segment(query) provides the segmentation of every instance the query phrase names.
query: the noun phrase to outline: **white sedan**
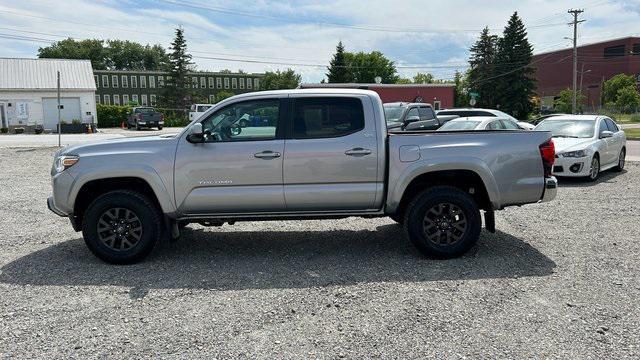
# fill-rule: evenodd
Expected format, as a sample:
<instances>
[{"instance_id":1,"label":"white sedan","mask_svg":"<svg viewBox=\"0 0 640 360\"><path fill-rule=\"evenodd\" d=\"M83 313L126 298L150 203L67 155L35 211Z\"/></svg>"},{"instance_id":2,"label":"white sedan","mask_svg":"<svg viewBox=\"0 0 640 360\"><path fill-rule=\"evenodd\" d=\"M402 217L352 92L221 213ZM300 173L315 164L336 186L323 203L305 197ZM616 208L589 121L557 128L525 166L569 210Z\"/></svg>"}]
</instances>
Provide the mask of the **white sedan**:
<instances>
[{"instance_id":1,"label":"white sedan","mask_svg":"<svg viewBox=\"0 0 640 360\"><path fill-rule=\"evenodd\" d=\"M475 116L469 117L456 118L447 122L436 130L439 131L459 131L482 130L522 130L515 121L507 118L502 118L490 116Z\"/></svg>"},{"instance_id":2,"label":"white sedan","mask_svg":"<svg viewBox=\"0 0 640 360\"><path fill-rule=\"evenodd\" d=\"M499 110L492 109L478 108L456 108L452 109L447 109L438 111L436 115L456 115L460 117L497 117L510 120L516 123L518 127L524 130L532 130L535 126L527 122L521 121L516 119L510 115Z\"/></svg>"},{"instance_id":3,"label":"white sedan","mask_svg":"<svg viewBox=\"0 0 640 360\"><path fill-rule=\"evenodd\" d=\"M605 116L593 115L561 115L545 119L535 127L534 131L550 131L555 145L556 157L553 172L555 176L580 177L585 177L591 180L596 180L601 171L613 168L617 171L622 171L625 165L626 147L626 135L613 120Z\"/></svg>"}]
</instances>

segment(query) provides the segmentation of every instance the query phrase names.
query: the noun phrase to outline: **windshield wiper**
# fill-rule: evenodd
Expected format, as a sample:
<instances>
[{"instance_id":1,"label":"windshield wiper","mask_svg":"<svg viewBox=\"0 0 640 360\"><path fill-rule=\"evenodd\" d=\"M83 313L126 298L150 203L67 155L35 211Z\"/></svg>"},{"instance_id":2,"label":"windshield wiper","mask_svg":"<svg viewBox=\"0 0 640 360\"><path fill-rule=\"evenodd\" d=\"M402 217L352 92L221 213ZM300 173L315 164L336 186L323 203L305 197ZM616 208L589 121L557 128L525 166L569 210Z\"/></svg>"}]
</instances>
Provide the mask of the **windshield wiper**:
<instances>
[{"instance_id":1,"label":"windshield wiper","mask_svg":"<svg viewBox=\"0 0 640 360\"><path fill-rule=\"evenodd\" d=\"M579 138L578 136L564 135L554 135L551 137L564 138Z\"/></svg>"}]
</instances>

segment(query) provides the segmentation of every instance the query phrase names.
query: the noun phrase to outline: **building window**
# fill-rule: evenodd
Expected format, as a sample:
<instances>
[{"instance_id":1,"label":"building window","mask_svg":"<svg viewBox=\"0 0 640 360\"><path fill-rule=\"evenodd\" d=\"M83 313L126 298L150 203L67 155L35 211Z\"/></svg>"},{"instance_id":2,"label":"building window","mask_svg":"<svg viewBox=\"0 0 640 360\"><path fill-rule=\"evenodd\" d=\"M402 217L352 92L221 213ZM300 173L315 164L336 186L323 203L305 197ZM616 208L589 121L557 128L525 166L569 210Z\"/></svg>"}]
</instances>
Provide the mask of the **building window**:
<instances>
[{"instance_id":1,"label":"building window","mask_svg":"<svg viewBox=\"0 0 640 360\"><path fill-rule=\"evenodd\" d=\"M237 88L237 78L232 78L232 88L235 89Z\"/></svg>"},{"instance_id":2,"label":"building window","mask_svg":"<svg viewBox=\"0 0 640 360\"><path fill-rule=\"evenodd\" d=\"M112 75L112 86L113 88L117 88L118 86L118 76L116 75Z\"/></svg>"},{"instance_id":3,"label":"building window","mask_svg":"<svg viewBox=\"0 0 640 360\"><path fill-rule=\"evenodd\" d=\"M127 88L128 86L128 76L124 75L122 75L121 78L121 84L122 88Z\"/></svg>"},{"instance_id":4,"label":"building window","mask_svg":"<svg viewBox=\"0 0 640 360\"><path fill-rule=\"evenodd\" d=\"M637 44L633 44L632 55L636 56L640 56L640 43L635 43Z\"/></svg>"},{"instance_id":5,"label":"building window","mask_svg":"<svg viewBox=\"0 0 640 360\"><path fill-rule=\"evenodd\" d=\"M158 86L160 87L164 86L164 77L162 76L158 76Z\"/></svg>"},{"instance_id":6,"label":"building window","mask_svg":"<svg viewBox=\"0 0 640 360\"><path fill-rule=\"evenodd\" d=\"M118 94L114 94L113 97L113 101L114 105L120 105L120 96Z\"/></svg>"},{"instance_id":7,"label":"building window","mask_svg":"<svg viewBox=\"0 0 640 360\"><path fill-rule=\"evenodd\" d=\"M108 75L102 75L102 87L109 87L108 79Z\"/></svg>"},{"instance_id":8,"label":"building window","mask_svg":"<svg viewBox=\"0 0 640 360\"><path fill-rule=\"evenodd\" d=\"M206 89L206 78L204 77L200 77L200 87L204 89L205 87Z\"/></svg>"},{"instance_id":9,"label":"building window","mask_svg":"<svg viewBox=\"0 0 640 360\"><path fill-rule=\"evenodd\" d=\"M240 78L239 81L239 87L240 89L244 89L245 87L245 80L244 78Z\"/></svg>"},{"instance_id":10,"label":"building window","mask_svg":"<svg viewBox=\"0 0 640 360\"><path fill-rule=\"evenodd\" d=\"M253 81L253 85L255 89L259 89L259 80L258 78L254 78Z\"/></svg>"},{"instance_id":11,"label":"building window","mask_svg":"<svg viewBox=\"0 0 640 360\"><path fill-rule=\"evenodd\" d=\"M132 77L131 75L131 87L133 88L137 88L138 86L137 80L137 76L133 75Z\"/></svg>"},{"instance_id":12,"label":"building window","mask_svg":"<svg viewBox=\"0 0 640 360\"><path fill-rule=\"evenodd\" d=\"M224 79L224 87L225 89L229 89L230 85L229 87L229 79L230 78L226 77Z\"/></svg>"},{"instance_id":13,"label":"building window","mask_svg":"<svg viewBox=\"0 0 640 360\"><path fill-rule=\"evenodd\" d=\"M215 102L215 95L211 94L210 96L209 94L209 103L214 104Z\"/></svg>"},{"instance_id":14,"label":"building window","mask_svg":"<svg viewBox=\"0 0 640 360\"><path fill-rule=\"evenodd\" d=\"M105 106L106 105L110 105L111 104L110 95L105 94L103 97L104 101Z\"/></svg>"},{"instance_id":15,"label":"building window","mask_svg":"<svg viewBox=\"0 0 640 360\"><path fill-rule=\"evenodd\" d=\"M129 95L127 94L123 94L122 97L122 104L124 105L128 105L129 101Z\"/></svg>"},{"instance_id":16,"label":"building window","mask_svg":"<svg viewBox=\"0 0 640 360\"><path fill-rule=\"evenodd\" d=\"M623 44L624 45L620 45L608 47L607 46L604 50L604 57L607 58L616 57L620 57L625 55L625 45Z\"/></svg>"},{"instance_id":17,"label":"building window","mask_svg":"<svg viewBox=\"0 0 640 360\"><path fill-rule=\"evenodd\" d=\"M149 86L150 88L154 88L156 87L155 76L151 75L149 77Z\"/></svg>"},{"instance_id":18,"label":"building window","mask_svg":"<svg viewBox=\"0 0 640 360\"><path fill-rule=\"evenodd\" d=\"M94 79L96 87L99 87L99 80L98 75L94 75Z\"/></svg>"},{"instance_id":19,"label":"building window","mask_svg":"<svg viewBox=\"0 0 640 360\"><path fill-rule=\"evenodd\" d=\"M218 89L222 88L222 78L218 77L217 79L216 77L216 86Z\"/></svg>"},{"instance_id":20,"label":"building window","mask_svg":"<svg viewBox=\"0 0 640 360\"><path fill-rule=\"evenodd\" d=\"M134 104L137 105L139 104L138 100L138 96L137 94L133 94L132 97L132 102L136 103Z\"/></svg>"},{"instance_id":21,"label":"building window","mask_svg":"<svg viewBox=\"0 0 640 360\"><path fill-rule=\"evenodd\" d=\"M100 99L100 95L95 95L95 100L96 104L100 104L101 103Z\"/></svg>"},{"instance_id":22,"label":"building window","mask_svg":"<svg viewBox=\"0 0 640 360\"><path fill-rule=\"evenodd\" d=\"M151 106L155 106L156 104L156 95L152 94L151 96L150 94L150 104Z\"/></svg>"},{"instance_id":23,"label":"building window","mask_svg":"<svg viewBox=\"0 0 640 360\"><path fill-rule=\"evenodd\" d=\"M250 79L247 79L247 89L251 89L252 87L252 79L248 78Z\"/></svg>"},{"instance_id":24,"label":"building window","mask_svg":"<svg viewBox=\"0 0 640 360\"><path fill-rule=\"evenodd\" d=\"M208 77L208 86L211 90L212 89L214 88L214 78L212 77Z\"/></svg>"},{"instance_id":25,"label":"building window","mask_svg":"<svg viewBox=\"0 0 640 360\"><path fill-rule=\"evenodd\" d=\"M191 81L192 85L192 88L197 88L198 86L198 81L197 77L192 77Z\"/></svg>"},{"instance_id":26,"label":"building window","mask_svg":"<svg viewBox=\"0 0 640 360\"><path fill-rule=\"evenodd\" d=\"M147 96L146 94L142 94L141 97L141 105L143 106L147 106L148 104L147 100Z\"/></svg>"},{"instance_id":27,"label":"building window","mask_svg":"<svg viewBox=\"0 0 640 360\"><path fill-rule=\"evenodd\" d=\"M140 86L141 88L145 88L147 87L146 76L140 76Z\"/></svg>"}]
</instances>

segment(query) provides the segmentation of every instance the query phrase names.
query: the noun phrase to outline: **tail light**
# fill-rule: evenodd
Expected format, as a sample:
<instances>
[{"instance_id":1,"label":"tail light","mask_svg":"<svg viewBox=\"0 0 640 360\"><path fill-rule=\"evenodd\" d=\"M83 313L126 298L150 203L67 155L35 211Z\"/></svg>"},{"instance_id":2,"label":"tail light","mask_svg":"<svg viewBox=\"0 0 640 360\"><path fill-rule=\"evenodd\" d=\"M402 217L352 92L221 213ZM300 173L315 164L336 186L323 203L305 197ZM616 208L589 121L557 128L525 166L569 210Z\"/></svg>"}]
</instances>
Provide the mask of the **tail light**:
<instances>
[{"instance_id":1,"label":"tail light","mask_svg":"<svg viewBox=\"0 0 640 360\"><path fill-rule=\"evenodd\" d=\"M162 114L160 114L160 121L163 121L164 119L164 115Z\"/></svg>"},{"instance_id":2,"label":"tail light","mask_svg":"<svg viewBox=\"0 0 640 360\"><path fill-rule=\"evenodd\" d=\"M552 175L552 171L555 160L555 146L552 139L550 139L543 143L544 144L539 145L539 149L543 164L544 174L545 177L549 177Z\"/></svg>"},{"instance_id":3,"label":"tail light","mask_svg":"<svg viewBox=\"0 0 640 360\"><path fill-rule=\"evenodd\" d=\"M143 120L143 115L141 114L137 114L136 117L138 120Z\"/></svg>"}]
</instances>

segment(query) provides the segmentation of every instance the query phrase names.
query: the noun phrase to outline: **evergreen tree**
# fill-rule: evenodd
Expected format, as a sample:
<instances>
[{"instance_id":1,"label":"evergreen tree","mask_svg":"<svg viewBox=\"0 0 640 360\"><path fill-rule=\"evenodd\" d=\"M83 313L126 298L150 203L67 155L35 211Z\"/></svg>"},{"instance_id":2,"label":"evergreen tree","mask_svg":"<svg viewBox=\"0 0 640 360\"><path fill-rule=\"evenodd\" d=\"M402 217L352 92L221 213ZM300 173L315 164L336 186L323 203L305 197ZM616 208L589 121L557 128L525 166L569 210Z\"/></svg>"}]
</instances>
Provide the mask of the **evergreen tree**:
<instances>
[{"instance_id":1,"label":"evergreen tree","mask_svg":"<svg viewBox=\"0 0 640 360\"><path fill-rule=\"evenodd\" d=\"M495 72L494 78L495 82L496 106L501 110L519 119L526 119L533 110L532 98L535 90L534 69L531 65L532 57L532 47L527 38L526 28L518 15L515 11L509 21L501 37L498 41L498 47L495 59Z\"/></svg>"},{"instance_id":2,"label":"evergreen tree","mask_svg":"<svg viewBox=\"0 0 640 360\"><path fill-rule=\"evenodd\" d=\"M193 67L192 59L191 55L186 52L187 47L182 28L176 28L176 35L170 47L169 60L167 68L168 74L163 88L161 88L160 101L163 107L175 109L186 109L189 105L192 94L192 84L187 74Z\"/></svg>"},{"instance_id":3,"label":"evergreen tree","mask_svg":"<svg viewBox=\"0 0 640 360\"><path fill-rule=\"evenodd\" d=\"M469 90L479 94L479 98L477 98L477 107L493 108L496 106L495 99L495 94L494 81L491 80L495 74L495 60L497 47L498 37L489 33L488 27L485 27L481 33L479 39L470 49L471 54L469 61L470 67L467 78Z\"/></svg>"},{"instance_id":4,"label":"evergreen tree","mask_svg":"<svg viewBox=\"0 0 640 360\"><path fill-rule=\"evenodd\" d=\"M336 53L334 54L329 66L327 67L328 73L326 74L328 79L328 83L347 83L352 81L345 54L345 48L340 40L336 48Z\"/></svg>"}]
</instances>

